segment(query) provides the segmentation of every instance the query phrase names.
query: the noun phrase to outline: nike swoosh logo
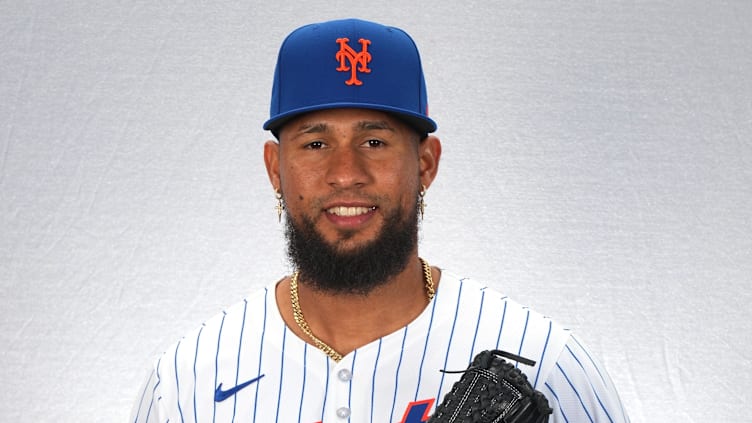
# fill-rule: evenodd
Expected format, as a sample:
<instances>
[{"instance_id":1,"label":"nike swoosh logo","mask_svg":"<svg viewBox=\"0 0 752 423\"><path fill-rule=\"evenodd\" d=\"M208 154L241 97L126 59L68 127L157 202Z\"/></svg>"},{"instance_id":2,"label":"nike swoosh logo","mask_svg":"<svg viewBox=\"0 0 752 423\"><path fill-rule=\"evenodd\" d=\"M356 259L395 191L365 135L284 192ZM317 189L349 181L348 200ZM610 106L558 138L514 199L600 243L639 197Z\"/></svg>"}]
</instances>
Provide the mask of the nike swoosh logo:
<instances>
[{"instance_id":1,"label":"nike swoosh logo","mask_svg":"<svg viewBox=\"0 0 752 423\"><path fill-rule=\"evenodd\" d=\"M240 390L256 382L265 376L263 374L259 376L229 389L227 390L222 390L222 382L216 387L214 398L216 402L220 402L225 400L236 394Z\"/></svg>"}]
</instances>

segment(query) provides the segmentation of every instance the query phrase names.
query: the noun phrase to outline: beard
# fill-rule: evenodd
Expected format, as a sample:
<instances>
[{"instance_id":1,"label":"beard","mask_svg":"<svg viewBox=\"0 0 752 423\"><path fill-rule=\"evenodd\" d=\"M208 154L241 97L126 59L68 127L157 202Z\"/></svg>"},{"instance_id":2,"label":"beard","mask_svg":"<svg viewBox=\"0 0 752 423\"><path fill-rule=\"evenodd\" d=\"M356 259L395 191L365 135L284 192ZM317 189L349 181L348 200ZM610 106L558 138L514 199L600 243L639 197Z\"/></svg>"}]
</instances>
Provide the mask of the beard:
<instances>
[{"instance_id":1,"label":"beard","mask_svg":"<svg viewBox=\"0 0 752 423\"><path fill-rule=\"evenodd\" d=\"M314 289L336 294L351 294L366 295L403 271L418 243L418 216L417 207L407 212L401 207L385 217L384 224L375 239L348 251L343 251L338 245L327 242L316 230L312 219L303 216L299 225L287 213L285 233L287 239L288 257L300 273L300 279ZM352 237L354 233L348 232L341 235L346 239Z\"/></svg>"}]
</instances>

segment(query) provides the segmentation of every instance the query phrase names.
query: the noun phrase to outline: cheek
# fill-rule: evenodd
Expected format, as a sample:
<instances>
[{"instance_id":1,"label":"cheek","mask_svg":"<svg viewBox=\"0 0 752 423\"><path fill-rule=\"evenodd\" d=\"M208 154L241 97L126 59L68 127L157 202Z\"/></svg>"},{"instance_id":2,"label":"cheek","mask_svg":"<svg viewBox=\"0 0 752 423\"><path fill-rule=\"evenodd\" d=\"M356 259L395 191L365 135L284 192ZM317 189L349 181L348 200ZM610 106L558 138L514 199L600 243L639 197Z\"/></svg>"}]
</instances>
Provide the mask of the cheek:
<instances>
[{"instance_id":1,"label":"cheek","mask_svg":"<svg viewBox=\"0 0 752 423\"><path fill-rule=\"evenodd\" d=\"M320 177L315 170L308 169L304 170L304 167L297 166L293 164L284 167L280 177L280 181L286 202L290 205L304 201L306 197L315 192L315 186Z\"/></svg>"},{"instance_id":2,"label":"cheek","mask_svg":"<svg viewBox=\"0 0 752 423\"><path fill-rule=\"evenodd\" d=\"M419 168L412 163L402 163L395 166L389 166L382 171L380 181L385 186L390 186L389 190L395 195L400 198L411 201L420 188Z\"/></svg>"}]
</instances>

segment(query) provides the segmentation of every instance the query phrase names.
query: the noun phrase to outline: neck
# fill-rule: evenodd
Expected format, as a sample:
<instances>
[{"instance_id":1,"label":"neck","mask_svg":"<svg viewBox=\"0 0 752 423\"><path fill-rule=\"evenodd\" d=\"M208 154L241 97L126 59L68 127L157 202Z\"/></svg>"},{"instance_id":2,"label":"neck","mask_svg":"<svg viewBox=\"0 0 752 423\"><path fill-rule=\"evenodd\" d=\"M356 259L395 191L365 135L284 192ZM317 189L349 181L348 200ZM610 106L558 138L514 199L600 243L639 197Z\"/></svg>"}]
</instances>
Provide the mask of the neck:
<instances>
[{"instance_id":1,"label":"neck","mask_svg":"<svg viewBox=\"0 0 752 423\"><path fill-rule=\"evenodd\" d=\"M302 279L298 281L298 297L300 309L308 326L313 334L340 354L345 355L360 347L400 329L416 318L425 308L429 301L426 286L426 280L421 262L416 254L401 273L367 294L344 294L318 290L305 283ZM294 321L292 303L290 299L290 279L286 278L277 287L277 301L287 326L302 339L311 344L315 345L310 336L304 333L299 324ZM433 277L434 285L438 282L438 273Z\"/></svg>"}]
</instances>

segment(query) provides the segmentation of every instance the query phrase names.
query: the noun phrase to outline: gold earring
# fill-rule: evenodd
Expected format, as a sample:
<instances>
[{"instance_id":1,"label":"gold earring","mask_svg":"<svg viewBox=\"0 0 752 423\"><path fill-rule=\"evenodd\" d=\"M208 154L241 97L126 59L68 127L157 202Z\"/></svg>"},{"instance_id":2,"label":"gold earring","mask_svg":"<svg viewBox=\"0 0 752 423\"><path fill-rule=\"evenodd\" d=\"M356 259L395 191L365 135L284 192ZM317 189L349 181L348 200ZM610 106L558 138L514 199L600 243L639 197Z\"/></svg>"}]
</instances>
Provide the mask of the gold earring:
<instances>
[{"instance_id":1,"label":"gold earring","mask_svg":"<svg viewBox=\"0 0 752 423\"><path fill-rule=\"evenodd\" d=\"M423 220L425 211L426 204L424 200L425 195L426 193L426 189L427 189L425 185L421 185L422 188L419 194L418 204L418 208L420 215L421 222Z\"/></svg>"},{"instance_id":2,"label":"gold earring","mask_svg":"<svg viewBox=\"0 0 752 423\"><path fill-rule=\"evenodd\" d=\"M284 205L281 192L280 192L279 189L275 190L275 196L277 200L276 210L278 214L278 220L281 224L281 219L282 213L284 209Z\"/></svg>"}]
</instances>

